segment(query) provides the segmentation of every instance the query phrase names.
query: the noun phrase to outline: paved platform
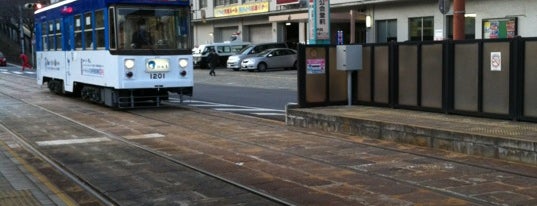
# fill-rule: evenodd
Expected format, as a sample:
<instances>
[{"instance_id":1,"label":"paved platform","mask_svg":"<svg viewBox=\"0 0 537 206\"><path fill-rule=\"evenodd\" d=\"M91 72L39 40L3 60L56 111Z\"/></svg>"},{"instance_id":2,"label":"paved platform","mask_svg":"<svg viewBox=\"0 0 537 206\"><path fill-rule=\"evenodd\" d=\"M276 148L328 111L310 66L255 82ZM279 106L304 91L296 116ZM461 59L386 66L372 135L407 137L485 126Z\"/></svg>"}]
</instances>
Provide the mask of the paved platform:
<instances>
[{"instance_id":1,"label":"paved platform","mask_svg":"<svg viewBox=\"0 0 537 206\"><path fill-rule=\"evenodd\" d=\"M533 123L471 117L398 109L362 106L337 106L306 108L299 108L295 105L287 105L286 120L287 125L309 128L317 128L328 131L398 142L453 151L467 154L520 162L531 164L537 164L537 124Z\"/></svg>"},{"instance_id":2,"label":"paved platform","mask_svg":"<svg viewBox=\"0 0 537 206\"><path fill-rule=\"evenodd\" d=\"M32 174L32 172L28 171L27 165L20 161L22 161L13 150L10 149L10 145L5 144L4 140L0 139L0 165L0 206L37 206L44 205L42 206L65 205L59 198ZM11 146L16 146L16 144L12 144Z\"/></svg>"}]
</instances>

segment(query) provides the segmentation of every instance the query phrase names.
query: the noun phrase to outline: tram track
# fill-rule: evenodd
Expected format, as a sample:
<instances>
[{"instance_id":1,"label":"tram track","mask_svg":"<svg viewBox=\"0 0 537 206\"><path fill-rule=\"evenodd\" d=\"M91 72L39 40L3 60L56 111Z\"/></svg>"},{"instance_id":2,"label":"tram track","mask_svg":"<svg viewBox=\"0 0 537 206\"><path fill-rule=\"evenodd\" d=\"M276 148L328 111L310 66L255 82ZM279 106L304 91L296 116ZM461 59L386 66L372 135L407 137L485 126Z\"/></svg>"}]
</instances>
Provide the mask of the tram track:
<instances>
[{"instance_id":1,"label":"tram track","mask_svg":"<svg viewBox=\"0 0 537 206\"><path fill-rule=\"evenodd\" d=\"M473 203L479 205L502 205L496 202L444 188L434 187L412 179L404 179L390 173L381 173L385 170L370 170L367 162L355 165L331 161L328 154L332 151L316 155L304 153L305 149L300 147L292 151L293 145L283 149L271 141L282 141L278 139L256 140L246 139L233 135L244 133L244 136L248 136L243 130L233 131L213 132L207 131L204 123L213 122L220 122L214 126L224 128L228 125L241 124L243 128L256 128L268 131L293 132L301 134L307 134L309 138L318 138L315 143L329 142L335 145L343 145L351 150L355 148L375 148L385 151L396 153L400 156L413 156L407 160L398 159L391 168L412 170L413 164L402 164L414 161L446 162L447 164L470 171L470 167L492 175L497 174L518 176L530 179L536 179L531 170L526 172L518 172L521 170L511 170L505 166L500 168L483 164L476 164L480 158L469 158L473 161L463 158L459 159L453 156L443 156L448 153L438 152L430 153L431 151L414 147L400 147L374 140L359 140L355 137L344 135L330 134L297 128L286 127L280 122L269 120L260 120L254 117L245 117L241 115L231 115L224 113L173 105L156 110L130 110L119 113L109 112L107 108L87 106L91 104L69 98L61 99L59 104L66 104L62 106L45 103L31 103L31 100L23 99L22 101L46 111L50 111L55 115L93 131L123 144L127 144L149 154L157 156L175 164L184 163L186 167L191 167L202 172L213 173L203 166L183 160L173 153L154 146L150 140L144 141L135 141L126 139L116 131L110 130L110 126L103 126L106 120L124 118L115 115L133 115L137 122L150 122L154 125L178 128L196 133L209 135L213 141L222 143L231 142L250 147L260 148L265 151L284 156L291 156L342 170L364 175L370 177L380 178L396 184L408 185L415 188L432 191L436 193ZM189 123L177 121L177 117L182 115L203 116L205 120ZM225 183L260 191L254 187L228 177L215 174L229 181ZM242 152L255 149L245 149L235 152L240 156L255 157L265 162L270 161L263 157ZM192 146L203 144L209 146L210 142L200 142L204 140L190 139ZM92 113L91 120L82 118L74 113ZM296 142L302 141L306 144L310 144L309 140L297 138ZM284 166L296 172L302 172L292 166ZM311 187L315 190L323 190L322 187ZM279 200L277 195L267 194ZM480 179L474 176L465 179ZM292 204L283 200L283 205ZM64 112L61 107L69 108ZM341 156L346 159L351 156ZM116 123L120 126L125 123ZM156 142L162 144L168 142ZM197 148L191 148L193 152ZM434 166L434 164L423 166ZM333 194L328 191L323 192ZM21 98L16 96L12 98Z\"/></svg>"},{"instance_id":2,"label":"tram track","mask_svg":"<svg viewBox=\"0 0 537 206\"><path fill-rule=\"evenodd\" d=\"M373 143L358 142L356 141L350 140L344 135L327 134L322 132L308 131L302 129L292 128L286 128L286 129L301 133L305 133L325 139L333 141L338 141L386 150L404 154L413 155L445 162L451 164L455 164L487 170L491 173L495 172L535 179L537 179L537 173L529 171L527 172L522 172L509 169L489 166L485 164L480 164L476 160L471 163L463 160L458 160L451 158L446 158L439 155L429 155L432 151L428 150L429 154L424 153L424 151L418 152L410 151L407 149L397 149L393 144L389 143L390 146L382 146L381 141L372 140ZM335 167L351 170L368 175L380 177L399 183L407 184L419 188L423 188L431 190L450 196L463 199L478 204L483 205L487 204L494 205L503 205L497 203L447 190L418 184L413 181L406 181L386 175L379 174L365 170L356 169L333 164L331 162L308 156L302 155L299 153L290 152L279 150L269 146L243 141L239 139L232 139L241 143L254 145L269 150L295 156L325 164L329 164ZM225 115L220 115L213 112L206 112L202 110L193 111L201 113L205 116L212 116L233 121L242 121L241 117L235 119L235 116ZM280 128L280 126L275 126L272 124L256 123L254 120L247 123L261 127L267 127ZM139 115L145 118L150 118L156 121L163 121L163 120L159 117L151 117L143 115ZM188 129L200 132L204 131L198 127L188 127ZM227 136L219 136L220 138L229 139ZM174 122L164 121L168 124L174 124ZM485 159L480 157L475 157L472 159ZM511 165L520 165L516 163L508 163ZM274 120L266 120L268 123ZM437 151L434 154L443 153ZM176 125L179 126L186 127L183 125ZM536 169L531 171L537 171L537 167Z\"/></svg>"},{"instance_id":3,"label":"tram track","mask_svg":"<svg viewBox=\"0 0 537 206\"><path fill-rule=\"evenodd\" d=\"M218 180L246 191L259 197L267 200L277 205L294 205L294 204L252 188L231 180L227 179L208 171L199 168L189 164L170 157L160 152L139 144L134 143L116 135L99 130L63 115L50 110L44 107L27 102L23 102L28 105L34 107L79 126L97 133L99 133L106 137L117 141L148 153L162 159L173 163ZM7 131L27 150L45 161L72 181L83 188L106 205L122 205L104 193L107 193L98 189L91 183L67 168L62 163L52 159L43 153L30 141L23 136L10 129L0 120L0 129L3 129Z\"/></svg>"}]
</instances>

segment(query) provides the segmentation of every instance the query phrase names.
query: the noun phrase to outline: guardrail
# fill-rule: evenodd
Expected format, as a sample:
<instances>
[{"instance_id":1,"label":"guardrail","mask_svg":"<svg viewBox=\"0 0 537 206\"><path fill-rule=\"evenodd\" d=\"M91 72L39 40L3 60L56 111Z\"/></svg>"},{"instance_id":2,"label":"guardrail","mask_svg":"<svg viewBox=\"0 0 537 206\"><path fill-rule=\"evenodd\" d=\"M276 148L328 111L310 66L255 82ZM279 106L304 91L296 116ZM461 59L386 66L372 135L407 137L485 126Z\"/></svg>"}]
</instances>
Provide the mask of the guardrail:
<instances>
[{"instance_id":1,"label":"guardrail","mask_svg":"<svg viewBox=\"0 0 537 206\"><path fill-rule=\"evenodd\" d=\"M512 39L490 40L441 41L431 42L397 42L373 44L364 44L362 53L363 69L352 74L352 104L398 108L505 119L537 122L537 42L537 38L524 38L518 37ZM347 87L346 72L336 70L336 45L301 45L299 47L298 94L300 107L310 107L336 105L343 105L347 103Z\"/></svg>"}]
</instances>

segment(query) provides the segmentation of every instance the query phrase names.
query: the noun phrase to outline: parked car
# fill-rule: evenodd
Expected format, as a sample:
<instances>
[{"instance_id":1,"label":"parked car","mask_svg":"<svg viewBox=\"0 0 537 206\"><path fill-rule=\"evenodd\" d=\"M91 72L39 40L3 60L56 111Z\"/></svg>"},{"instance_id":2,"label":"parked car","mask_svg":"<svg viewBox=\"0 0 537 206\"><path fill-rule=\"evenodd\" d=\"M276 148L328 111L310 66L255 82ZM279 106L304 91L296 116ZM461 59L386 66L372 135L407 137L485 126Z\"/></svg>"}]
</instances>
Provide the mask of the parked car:
<instances>
[{"instance_id":1,"label":"parked car","mask_svg":"<svg viewBox=\"0 0 537 206\"><path fill-rule=\"evenodd\" d=\"M193 57L194 65L202 68L206 68L208 64L208 55L210 50L214 50L219 57L217 65L225 66L225 62L226 63L229 56L237 54L239 51L250 44L249 42L226 42L222 43L216 43L201 45L193 51Z\"/></svg>"},{"instance_id":2,"label":"parked car","mask_svg":"<svg viewBox=\"0 0 537 206\"><path fill-rule=\"evenodd\" d=\"M242 60L247 57L250 57L262 52L267 49L276 48L288 48L288 45L285 43L280 43L265 43L250 45L246 47L240 51L235 55L233 55L228 58L226 67L229 69L234 69L232 70L236 71L240 70Z\"/></svg>"},{"instance_id":3,"label":"parked car","mask_svg":"<svg viewBox=\"0 0 537 206\"><path fill-rule=\"evenodd\" d=\"M268 69L279 68L288 68L297 69L297 54L296 50L285 48L275 48L273 49L269 49L262 52L254 56L245 58L241 63L241 70L255 71L255 70L264 72Z\"/></svg>"},{"instance_id":4,"label":"parked car","mask_svg":"<svg viewBox=\"0 0 537 206\"><path fill-rule=\"evenodd\" d=\"M7 60L5 56L4 56L2 52L0 52L0 66L7 66Z\"/></svg>"}]
</instances>

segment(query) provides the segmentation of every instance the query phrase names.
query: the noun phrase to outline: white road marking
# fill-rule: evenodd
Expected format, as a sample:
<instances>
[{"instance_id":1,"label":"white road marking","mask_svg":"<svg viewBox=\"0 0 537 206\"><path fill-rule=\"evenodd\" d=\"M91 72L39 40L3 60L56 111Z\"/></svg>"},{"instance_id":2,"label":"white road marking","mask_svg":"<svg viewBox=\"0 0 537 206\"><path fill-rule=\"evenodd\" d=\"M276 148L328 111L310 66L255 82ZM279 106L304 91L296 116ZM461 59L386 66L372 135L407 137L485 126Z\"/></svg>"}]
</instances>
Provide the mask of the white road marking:
<instances>
[{"instance_id":1,"label":"white road marking","mask_svg":"<svg viewBox=\"0 0 537 206\"><path fill-rule=\"evenodd\" d=\"M222 111L241 111L246 112L251 111L249 112L264 111L280 111L284 112L281 110L268 109L262 108L254 108L244 107L242 108L215 108L215 110Z\"/></svg>"},{"instance_id":2,"label":"white road marking","mask_svg":"<svg viewBox=\"0 0 537 206\"><path fill-rule=\"evenodd\" d=\"M153 133L149 134L137 135L124 136L124 138L133 140L136 139L143 139L156 138L160 138L165 137L165 135L157 133Z\"/></svg>"},{"instance_id":3,"label":"white road marking","mask_svg":"<svg viewBox=\"0 0 537 206\"><path fill-rule=\"evenodd\" d=\"M63 145L74 144L93 143L106 141L110 141L110 139L105 137L100 137L99 138L95 138L75 139L71 139L59 140L39 141L35 143L39 146L52 146Z\"/></svg>"},{"instance_id":4,"label":"white road marking","mask_svg":"<svg viewBox=\"0 0 537 206\"><path fill-rule=\"evenodd\" d=\"M283 116L286 114L282 113L253 113L251 114L262 116Z\"/></svg>"},{"instance_id":5,"label":"white road marking","mask_svg":"<svg viewBox=\"0 0 537 206\"><path fill-rule=\"evenodd\" d=\"M221 104L189 104L189 106L200 107L238 107L234 105Z\"/></svg>"},{"instance_id":6,"label":"white road marking","mask_svg":"<svg viewBox=\"0 0 537 206\"><path fill-rule=\"evenodd\" d=\"M217 111L238 112L249 112L254 115L263 116L284 116L285 114L285 110L270 109L266 108L250 107L237 105L225 104L216 103L203 101L193 100L189 100L191 101L183 101L190 106L197 107L207 107ZM171 97L170 99L174 102L176 101L173 101Z\"/></svg>"}]
</instances>

